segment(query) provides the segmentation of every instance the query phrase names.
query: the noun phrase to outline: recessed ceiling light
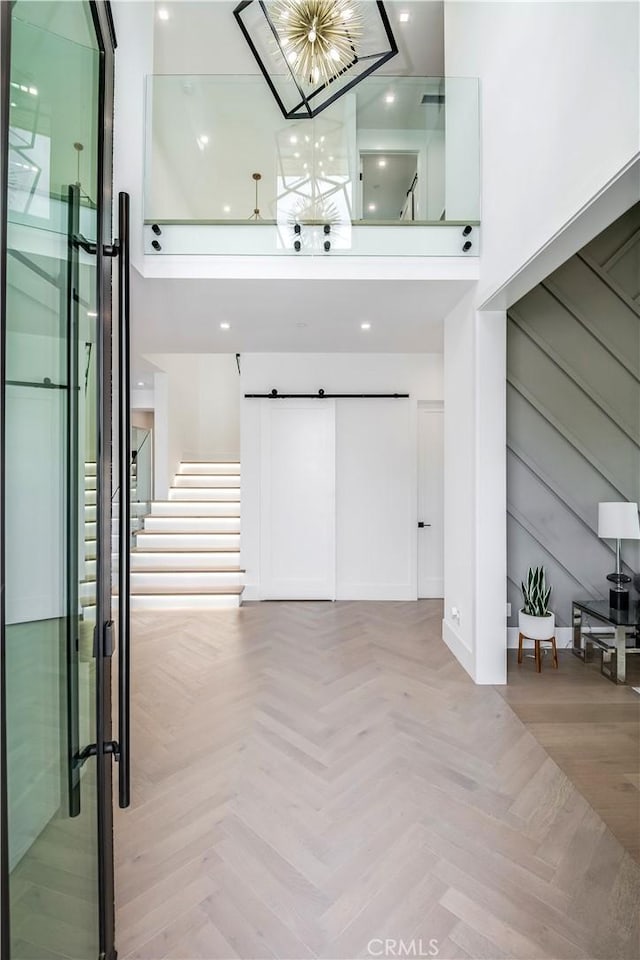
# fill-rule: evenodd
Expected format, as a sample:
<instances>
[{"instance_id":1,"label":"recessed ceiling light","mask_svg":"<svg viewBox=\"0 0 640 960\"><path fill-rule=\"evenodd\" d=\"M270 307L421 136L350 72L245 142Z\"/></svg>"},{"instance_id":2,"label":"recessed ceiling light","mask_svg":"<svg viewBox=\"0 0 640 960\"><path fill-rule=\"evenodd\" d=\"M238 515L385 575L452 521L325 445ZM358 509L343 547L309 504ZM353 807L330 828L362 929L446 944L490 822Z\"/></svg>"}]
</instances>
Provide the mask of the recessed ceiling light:
<instances>
[{"instance_id":1,"label":"recessed ceiling light","mask_svg":"<svg viewBox=\"0 0 640 960\"><path fill-rule=\"evenodd\" d=\"M329 161L333 162L334 160L334 156L329 156L328 159Z\"/></svg>"},{"instance_id":2,"label":"recessed ceiling light","mask_svg":"<svg viewBox=\"0 0 640 960\"><path fill-rule=\"evenodd\" d=\"M291 135L289 139L290 143L292 144L296 144L298 141L298 139L296 135Z\"/></svg>"},{"instance_id":3,"label":"recessed ceiling light","mask_svg":"<svg viewBox=\"0 0 640 960\"><path fill-rule=\"evenodd\" d=\"M401 23L405 23L409 22L410 16L409 12L404 11L406 12L401 12L399 15L399 22Z\"/></svg>"},{"instance_id":4,"label":"recessed ceiling light","mask_svg":"<svg viewBox=\"0 0 640 960\"><path fill-rule=\"evenodd\" d=\"M139 381L138 383L137 381L137 386L140 387L144 387L145 385L143 381Z\"/></svg>"},{"instance_id":5,"label":"recessed ceiling light","mask_svg":"<svg viewBox=\"0 0 640 960\"><path fill-rule=\"evenodd\" d=\"M388 161L384 158L380 158L378 161L378 166L382 168L386 167Z\"/></svg>"},{"instance_id":6,"label":"recessed ceiling light","mask_svg":"<svg viewBox=\"0 0 640 960\"><path fill-rule=\"evenodd\" d=\"M205 145L209 143L209 139L208 135L204 134L202 134L199 139L200 142Z\"/></svg>"},{"instance_id":7,"label":"recessed ceiling light","mask_svg":"<svg viewBox=\"0 0 640 960\"><path fill-rule=\"evenodd\" d=\"M297 150L295 153L294 151L294 158L300 158L300 154Z\"/></svg>"},{"instance_id":8,"label":"recessed ceiling light","mask_svg":"<svg viewBox=\"0 0 640 960\"><path fill-rule=\"evenodd\" d=\"M365 331L371 329L371 323L367 322L364 322L360 324L361 329Z\"/></svg>"},{"instance_id":9,"label":"recessed ceiling light","mask_svg":"<svg viewBox=\"0 0 640 960\"><path fill-rule=\"evenodd\" d=\"M228 322L221 322L219 327L223 330L229 330L230 328L230 323Z\"/></svg>"},{"instance_id":10,"label":"recessed ceiling light","mask_svg":"<svg viewBox=\"0 0 640 960\"><path fill-rule=\"evenodd\" d=\"M389 104L393 104L395 101L395 95L392 93L390 93L385 96L385 103Z\"/></svg>"},{"instance_id":11,"label":"recessed ceiling light","mask_svg":"<svg viewBox=\"0 0 640 960\"><path fill-rule=\"evenodd\" d=\"M158 10L158 18L163 21L168 21L170 17L169 11L163 7Z\"/></svg>"},{"instance_id":12,"label":"recessed ceiling light","mask_svg":"<svg viewBox=\"0 0 640 960\"><path fill-rule=\"evenodd\" d=\"M223 208L223 212L226 213L230 213L231 211L231 206L229 205L224 205Z\"/></svg>"},{"instance_id":13,"label":"recessed ceiling light","mask_svg":"<svg viewBox=\"0 0 640 960\"><path fill-rule=\"evenodd\" d=\"M368 205L368 209L370 212L374 212L376 209L376 204L374 203L369 203Z\"/></svg>"}]
</instances>

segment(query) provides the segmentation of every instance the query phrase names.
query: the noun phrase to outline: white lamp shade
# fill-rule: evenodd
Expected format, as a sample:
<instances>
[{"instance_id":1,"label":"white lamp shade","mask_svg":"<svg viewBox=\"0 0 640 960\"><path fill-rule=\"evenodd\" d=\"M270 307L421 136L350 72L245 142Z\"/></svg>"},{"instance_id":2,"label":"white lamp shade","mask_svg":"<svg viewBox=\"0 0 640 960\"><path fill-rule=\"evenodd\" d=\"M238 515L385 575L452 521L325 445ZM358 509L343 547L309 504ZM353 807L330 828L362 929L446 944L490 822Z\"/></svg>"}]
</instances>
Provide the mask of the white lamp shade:
<instances>
[{"instance_id":1,"label":"white lamp shade","mask_svg":"<svg viewBox=\"0 0 640 960\"><path fill-rule=\"evenodd\" d=\"M629 502L603 502L598 504L598 537L606 539L640 539L640 525L638 513L638 504Z\"/></svg>"}]
</instances>

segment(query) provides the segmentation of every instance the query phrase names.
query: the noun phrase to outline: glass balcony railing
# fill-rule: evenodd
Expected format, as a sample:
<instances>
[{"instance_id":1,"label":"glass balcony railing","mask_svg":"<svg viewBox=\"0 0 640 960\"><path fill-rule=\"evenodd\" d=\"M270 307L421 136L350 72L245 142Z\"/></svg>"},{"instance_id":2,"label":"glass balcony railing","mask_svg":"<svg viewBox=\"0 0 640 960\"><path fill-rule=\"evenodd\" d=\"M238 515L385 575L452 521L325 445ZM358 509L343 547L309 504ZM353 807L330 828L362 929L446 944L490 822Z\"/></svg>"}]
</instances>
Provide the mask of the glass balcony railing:
<instances>
[{"instance_id":1,"label":"glass balcony railing","mask_svg":"<svg viewBox=\"0 0 640 960\"><path fill-rule=\"evenodd\" d=\"M314 119L285 121L262 76L158 76L148 77L145 188L145 250L150 254L475 256L478 252L479 198L479 82L473 78L378 77L369 77Z\"/></svg>"}]
</instances>

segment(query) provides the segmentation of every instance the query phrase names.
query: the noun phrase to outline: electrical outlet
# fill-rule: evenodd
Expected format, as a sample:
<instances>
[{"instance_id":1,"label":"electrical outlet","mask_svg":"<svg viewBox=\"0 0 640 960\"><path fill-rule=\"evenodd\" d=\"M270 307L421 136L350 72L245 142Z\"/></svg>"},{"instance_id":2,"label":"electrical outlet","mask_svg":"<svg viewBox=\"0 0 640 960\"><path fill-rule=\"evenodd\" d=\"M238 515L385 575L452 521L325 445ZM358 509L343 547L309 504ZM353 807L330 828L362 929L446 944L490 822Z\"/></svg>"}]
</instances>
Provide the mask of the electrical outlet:
<instances>
[{"instance_id":1,"label":"electrical outlet","mask_svg":"<svg viewBox=\"0 0 640 960\"><path fill-rule=\"evenodd\" d=\"M460 612L458 608L454 606L451 609L451 619L460 623Z\"/></svg>"},{"instance_id":2,"label":"electrical outlet","mask_svg":"<svg viewBox=\"0 0 640 960\"><path fill-rule=\"evenodd\" d=\"M510 602L506 602L506 618L510 618L512 614L512 607Z\"/></svg>"}]
</instances>

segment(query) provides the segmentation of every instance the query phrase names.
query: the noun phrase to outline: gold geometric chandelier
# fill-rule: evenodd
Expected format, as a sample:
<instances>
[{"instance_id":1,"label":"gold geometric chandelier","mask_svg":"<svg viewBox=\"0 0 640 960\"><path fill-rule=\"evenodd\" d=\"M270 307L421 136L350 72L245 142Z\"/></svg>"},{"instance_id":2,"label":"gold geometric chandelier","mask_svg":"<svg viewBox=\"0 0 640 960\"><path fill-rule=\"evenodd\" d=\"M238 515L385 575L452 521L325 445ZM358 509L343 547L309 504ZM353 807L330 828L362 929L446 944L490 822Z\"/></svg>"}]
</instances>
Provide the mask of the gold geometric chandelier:
<instances>
[{"instance_id":1,"label":"gold geometric chandelier","mask_svg":"<svg viewBox=\"0 0 640 960\"><path fill-rule=\"evenodd\" d=\"M307 84L329 83L352 65L357 56L357 44L362 34L363 23L360 8L355 0L276 0L270 7L271 19L278 33L284 53L291 70L300 82Z\"/></svg>"},{"instance_id":2,"label":"gold geometric chandelier","mask_svg":"<svg viewBox=\"0 0 640 960\"><path fill-rule=\"evenodd\" d=\"M258 0L240 0L233 12L238 25L284 117L289 120L312 119L395 56L398 50L383 0Z\"/></svg>"}]
</instances>

